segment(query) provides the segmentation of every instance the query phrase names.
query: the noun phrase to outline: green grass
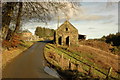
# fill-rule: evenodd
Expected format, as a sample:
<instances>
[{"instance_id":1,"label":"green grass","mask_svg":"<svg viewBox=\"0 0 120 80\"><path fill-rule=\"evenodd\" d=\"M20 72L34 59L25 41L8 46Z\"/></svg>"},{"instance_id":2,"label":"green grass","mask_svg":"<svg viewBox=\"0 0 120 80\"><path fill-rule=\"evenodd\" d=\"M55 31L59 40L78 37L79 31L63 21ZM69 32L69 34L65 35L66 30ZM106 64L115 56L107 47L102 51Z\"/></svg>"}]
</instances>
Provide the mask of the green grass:
<instances>
[{"instance_id":1,"label":"green grass","mask_svg":"<svg viewBox=\"0 0 120 80\"><path fill-rule=\"evenodd\" d=\"M89 57L87 58L92 58L94 57L89 54L86 54L78 52L72 51L68 51L67 47L63 46L65 47L57 47L56 45L52 44L47 44L45 48L45 51L46 53L53 52L59 55L62 55L63 53L64 57L64 58L72 60L70 61L75 64L79 62L80 63L82 67L85 72L88 72L90 68L90 66L93 66L93 64L95 69L94 70L94 75L104 78L105 78L105 73L106 75L108 71L100 67L100 65L95 64L87 59L85 58ZM57 66L59 66L61 65L58 65L56 62Z\"/></svg>"}]
</instances>

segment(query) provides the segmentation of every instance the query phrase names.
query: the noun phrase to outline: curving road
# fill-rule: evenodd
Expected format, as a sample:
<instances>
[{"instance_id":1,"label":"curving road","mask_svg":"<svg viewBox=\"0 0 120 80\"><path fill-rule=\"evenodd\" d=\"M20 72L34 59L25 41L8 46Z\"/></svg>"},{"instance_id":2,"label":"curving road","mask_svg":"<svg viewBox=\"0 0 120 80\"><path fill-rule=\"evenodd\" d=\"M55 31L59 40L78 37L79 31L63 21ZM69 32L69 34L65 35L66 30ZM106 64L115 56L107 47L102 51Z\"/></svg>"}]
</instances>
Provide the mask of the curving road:
<instances>
[{"instance_id":1,"label":"curving road","mask_svg":"<svg viewBox=\"0 0 120 80\"><path fill-rule=\"evenodd\" d=\"M44 63L43 49L45 45L46 44L42 42L38 42L36 43L28 49L20 54L20 55L15 58L11 61L12 62L8 64L3 70L3 72L2 77L5 78L47 78L51 79L49 78L54 78L54 77L50 75L45 72L44 71L44 67L45 67L44 65L45 61Z\"/></svg>"}]
</instances>

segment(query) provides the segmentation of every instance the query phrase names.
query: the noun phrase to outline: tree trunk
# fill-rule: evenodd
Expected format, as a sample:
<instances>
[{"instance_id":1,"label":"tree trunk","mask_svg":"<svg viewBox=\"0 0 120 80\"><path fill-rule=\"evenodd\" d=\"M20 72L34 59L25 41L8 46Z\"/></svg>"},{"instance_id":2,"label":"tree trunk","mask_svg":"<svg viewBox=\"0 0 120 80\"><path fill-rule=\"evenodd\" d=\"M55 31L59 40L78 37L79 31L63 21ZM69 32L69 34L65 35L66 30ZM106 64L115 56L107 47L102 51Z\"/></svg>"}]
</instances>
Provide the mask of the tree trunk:
<instances>
[{"instance_id":1,"label":"tree trunk","mask_svg":"<svg viewBox=\"0 0 120 80\"><path fill-rule=\"evenodd\" d=\"M19 31L20 27L21 16L22 12L23 4L22 2L19 2L19 8L18 15L16 21L17 19L16 24L16 26L14 31L15 33Z\"/></svg>"},{"instance_id":2,"label":"tree trunk","mask_svg":"<svg viewBox=\"0 0 120 80\"><path fill-rule=\"evenodd\" d=\"M9 29L9 27L11 20L13 14L14 8L15 7L17 3L15 2L7 2L4 6L2 10L2 15L3 13L2 18L2 38L3 40L6 39L7 34Z\"/></svg>"},{"instance_id":3,"label":"tree trunk","mask_svg":"<svg viewBox=\"0 0 120 80\"><path fill-rule=\"evenodd\" d=\"M14 33L8 34L11 36L8 36L8 40L12 40L12 39L17 32L19 31L20 27L21 16L22 12L23 4L22 2L19 2L19 7L17 16L16 20L16 24L15 29L13 32Z\"/></svg>"}]
</instances>

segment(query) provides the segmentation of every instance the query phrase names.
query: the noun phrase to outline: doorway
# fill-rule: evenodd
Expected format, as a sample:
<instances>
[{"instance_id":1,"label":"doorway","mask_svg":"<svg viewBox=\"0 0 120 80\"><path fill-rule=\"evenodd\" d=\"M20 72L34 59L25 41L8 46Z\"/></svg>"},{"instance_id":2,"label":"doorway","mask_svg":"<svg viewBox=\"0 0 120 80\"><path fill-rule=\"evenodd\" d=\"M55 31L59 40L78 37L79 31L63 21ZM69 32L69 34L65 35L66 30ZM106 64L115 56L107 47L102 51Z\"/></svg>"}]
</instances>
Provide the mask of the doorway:
<instances>
[{"instance_id":1,"label":"doorway","mask_svg":"<svg viewBox=\"0 0 120 80\"><path fill-rule=\"evenodd\" d=\"M70 46L68 45L70 45L69 35L66 39L66 45Z\"/></svg>"},{"instance_id":2,"label":"doorway","mask_svg":"<svg viewBox=\"0 0 120 80\"><path fill-rule=\"evenodd\" d=\"M62 45L62 37L59 37L58 40L58 44L61 45Z\"/></svg>"}]
</instances>

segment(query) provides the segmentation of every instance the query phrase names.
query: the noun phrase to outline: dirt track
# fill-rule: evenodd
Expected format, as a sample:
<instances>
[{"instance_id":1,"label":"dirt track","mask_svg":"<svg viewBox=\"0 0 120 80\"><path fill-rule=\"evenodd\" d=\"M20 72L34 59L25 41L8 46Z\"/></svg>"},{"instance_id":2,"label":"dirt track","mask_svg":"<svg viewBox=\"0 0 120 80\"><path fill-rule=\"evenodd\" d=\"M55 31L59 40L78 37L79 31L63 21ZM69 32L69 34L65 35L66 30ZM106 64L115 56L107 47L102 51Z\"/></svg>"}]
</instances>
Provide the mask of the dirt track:
<instances>
[{"instance_id":1,"label":"dirt track","mask_svg":"<svg viewBox=\"0 0 120 80\"><path fill-rule=\"evenodd\" d=\"M43 49L45 45L45 43L38 42L36 43L31 47L25 51L23 52L15 58L7 65L6 66L3 70L2 75L3 78L55 78L51 76L46 73L45 73L43 69L44 69L44 60L43 53Z\"/></svg>"}]
</instances>

